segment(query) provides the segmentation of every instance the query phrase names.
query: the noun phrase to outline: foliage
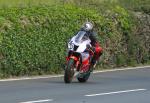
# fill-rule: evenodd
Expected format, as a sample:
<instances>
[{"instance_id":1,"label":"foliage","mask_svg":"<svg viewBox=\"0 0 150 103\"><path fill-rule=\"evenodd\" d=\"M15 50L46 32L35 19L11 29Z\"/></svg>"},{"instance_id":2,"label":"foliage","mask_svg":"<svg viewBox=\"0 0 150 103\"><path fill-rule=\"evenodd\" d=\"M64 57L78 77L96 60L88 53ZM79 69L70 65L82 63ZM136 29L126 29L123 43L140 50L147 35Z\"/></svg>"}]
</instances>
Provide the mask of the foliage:
<instances>
[{"instance_id":1,"label":"foliage","mask_svg":"<svg viewBox=\"0 0 150 103\"><path fill-rule=\"evenodd\" d=\"M20 8L27 7L37 6L46 5L50 5L48 6L52 5L55 5L61 3L60 0L13 0L13 2L10 0L0 0L0 8L5 8L18 7L22 7Z\"/></svg>"},{"instance_id":2,"label":"foliage","mask_svg":"<svg viewBox=\"0 0 150 103\"><path fill-rule=\"evenodd\" d=\"M149 0L118 0L119 5L121 5L126 8L132 11L135 11L142 12L150 14L150 4L149 6L150 2Z\"/></svg>"},{"instance_id":3,"label":"foliage","mask_svg":"<svg viewBox=\"0 0 150 103\"><path fill-rule=\"evenodd\" d=\"M69 38L73 36L79 29L82 24L87 20L92 22L95 26L95 30L98 34L98 38L104 50L103 56L101 58L101 62L99 66L104 67L109 66L113 67L120 66L127 66L129 65L134 66L136 63L147 62L148 54L146 50L139 44L139 39L135 38L134 29L136 25L133 20L134 19L129 11L121 6L125 6L116 0L113 3L108 0L101 1L97 0L84 0L85 1L79 0L80 1L74 0L61 0L60 4L54 5L39 4L23 6L17 6L3 7L0 11L0 77L16 76L25 75L37 75L55 73L60 73L65 62L66 50L66 44ZM143 57L140 62L136 60L136 56L138 48L141 48ZM25 0L27 4L28 0Z\"/></svg>"},{"instance_id":4,"label":"foliage","mask_svg":"<svg viewBox=\"0 0 150 103\"><path fill-rule=\"evenodd\" d=\"M46 73L57 73L62 70L60 70L61 65L63 64L65 59L66 45L66 41L77 31L79 27L86 19L90 19L94 21L98 20L97 23L103 18L94 12L96 11L89 10L85 11L84 9L69 5L64 5L66 6L45 6L41 7L21 8L13 8L0 10L1 18L5 18L1 26L2 33L1 31L2 40L0 48L1 53L2 57L0 61L1 65L1 68L0 68L4 75L17 75L15 76L24 75L28 75L33 74L36 70L38 74Z\"/></svg>"}]
</instances>

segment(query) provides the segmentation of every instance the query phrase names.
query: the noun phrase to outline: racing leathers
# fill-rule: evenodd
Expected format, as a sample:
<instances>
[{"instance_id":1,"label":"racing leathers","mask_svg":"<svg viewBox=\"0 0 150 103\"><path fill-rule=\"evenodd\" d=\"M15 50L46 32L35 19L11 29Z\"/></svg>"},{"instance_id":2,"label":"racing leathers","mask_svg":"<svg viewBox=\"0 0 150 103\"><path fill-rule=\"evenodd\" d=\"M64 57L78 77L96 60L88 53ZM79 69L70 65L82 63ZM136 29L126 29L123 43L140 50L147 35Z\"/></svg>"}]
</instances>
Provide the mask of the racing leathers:
<instances>
[{"instance_id":1,"label":"racing leathers","mask_svg":"<svg viewBox=\"0 0 150 103\"><path fill-rule=\"evenodd\" d=\"M99 59L102 54L103 49L102 48L99 43L97 39L97 33L92 30L90 31L86 31L86 32L89 37L91 41L91 44L94 49L94 55L91 62L93 67L94 69L96 64L96 63ZM81 30L83 31L82 28Z\"/></svg>"}]
</instances>

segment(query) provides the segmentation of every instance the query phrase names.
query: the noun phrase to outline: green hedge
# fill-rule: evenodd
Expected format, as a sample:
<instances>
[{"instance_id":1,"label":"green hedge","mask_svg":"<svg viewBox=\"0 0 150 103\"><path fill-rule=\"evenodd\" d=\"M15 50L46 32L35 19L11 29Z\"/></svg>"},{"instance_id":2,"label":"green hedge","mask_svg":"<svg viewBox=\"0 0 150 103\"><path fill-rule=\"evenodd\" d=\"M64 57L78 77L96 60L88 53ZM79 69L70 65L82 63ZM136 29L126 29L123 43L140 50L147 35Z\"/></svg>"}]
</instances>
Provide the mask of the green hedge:
<instances>
[{"instance_id":1,"label":"green hedge","mask_svg":"<svg viewBox=\"0 0 150 103\"><path fill-rule=\"evenodd\" d=\"M57 73L62 70L60 69L65 60L66 45L67 39L73 35L78 29L81 24L88 19L97 20L97 21L101 20L101 16L98 15L95 11L87 10L85 11L84 9L73 6L68 5L66 6L50 6L52 7L46 6L41 7L21 8L17 8L1 9L0 12L0 18L1 28L0 26L1 31L0 35L1 39L0 45L1 57L1 61L0 59L1 66L0 68L3 75L3 76L12 75L12 76L17 75L15 76L22 75L28 75L36 73L42 74L43 72L46 73Z\"/></svg>"},{"instance_id":2,"label":"green hedge","mask_svg":"<svg viewBox=\"0 0 150 103\"><path fill-rule=\"evenodd\" d=\"M18 8L8 8L0 9L0 69L0 77L15 76L26 75L41 74L58 73L62 71L62 66L65 62L66 50L66 43L69 38L74 35L74 34L80 27L84 22L88 20L93 22L95 26L95 30L98 32L99 40L104 49L104 53L101 64L102 66L107 65L116 65L118 66L127 65L127 58L123 58L129 56L127 50L123 48L127 46L122 42L126 42L126 38L130 37L130 33L132 25L131 18L126 10L119 6L114 6L113 9L106 10L105 14L95 10L91 10L87 8L84 8L73 5L64 5L62 6L58 5L56 6L37 6L21 8L17 7Z\"/></svg>"}]
</instances>

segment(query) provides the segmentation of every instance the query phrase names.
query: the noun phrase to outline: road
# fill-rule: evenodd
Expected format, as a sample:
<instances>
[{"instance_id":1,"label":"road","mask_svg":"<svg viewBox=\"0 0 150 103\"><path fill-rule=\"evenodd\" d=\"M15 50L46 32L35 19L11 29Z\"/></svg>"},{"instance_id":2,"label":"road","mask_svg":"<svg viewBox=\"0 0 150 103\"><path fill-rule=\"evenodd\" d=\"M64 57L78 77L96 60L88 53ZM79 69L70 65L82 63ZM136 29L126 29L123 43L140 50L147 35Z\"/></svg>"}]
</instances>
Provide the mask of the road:
<instances>
[{"instance_id":1,"label":"road","mask_svg":"<svg viewBox=\"0 0 150 103\"><path fill-rule=\"evenodd\" d=\"M127 70L119 71L114 71L104 72L92 74L88 82L86 83L79 83L75 78L71 84L65 84L63 81L63 77L49 78L38 79L30 80L8 81L0 81L0 103L150 103L150 68L144 68L140 69Z\"/></svg>"}]
</instances>

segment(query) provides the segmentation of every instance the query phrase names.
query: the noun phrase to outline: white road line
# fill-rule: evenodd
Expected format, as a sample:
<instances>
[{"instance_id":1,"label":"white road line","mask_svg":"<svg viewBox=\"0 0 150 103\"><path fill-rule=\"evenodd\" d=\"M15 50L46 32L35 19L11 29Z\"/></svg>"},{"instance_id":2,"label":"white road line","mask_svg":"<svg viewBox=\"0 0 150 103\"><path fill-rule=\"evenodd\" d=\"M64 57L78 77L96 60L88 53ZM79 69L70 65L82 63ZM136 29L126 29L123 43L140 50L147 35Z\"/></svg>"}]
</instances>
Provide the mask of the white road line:
<instances>
[{"instance_id":1,"label":"white road line","mask_svg":"<svg viewBox=\"0 0 150 103\"><path fill-rule=\"evenodd\" d=\"M39 100L33 101L21 102L19 103L41 103L45 102L54 101L51 99L47 99L45 100Z\"/></svg>"},{"instance_id":2,"label":"white road line","mask_svg":"<svg viewBox=\"0 0 150 103\"><path fill-rule=\"evenodd\" d=\"M0 82L3 81L16 81L25 80L29 80L40 79L53 78L63 77L63 75L53 75L49 76L50 75L46 76L42 76L28 77L23 77L19 78L7 79L1 79Z\"/></svg>"},{"instance_id":3,"label":"white road line","mask_svg":"<svg viewBox=\"0 0 150 103\"><path fill-rule=\"evenodd\" d=\"M49 75L45 76L41 76L29 77L27 77L16 78L10 79L1 79L0 82L11 81L15 81L28 80L41 79L52 78L63 77L63 75ZM97 73L108 72L121 71L131 70L138 69L146 68L150 68L150 64L149 66L142 66L138 67L124 68L120 69L116 68L117 69L105 70L95 71L92 73Z\"/></svg>"},{"instance_id":4,"label":"white road line","mask_svg":"<svg viewBox=\"0 0 150 103\"><path fill-rule=\"evenodd\" d=\"M92 72L94 73L99 73L108 72L121 71L131 70L138 69L146 68L150 68L150 66L141 66L137 67L132 67L119 69L113 69L107 70L97 71Z\"/></svg>"},{"instance_id":5,"label":"white road line","mask_svg":"<svg viewBox=\"0 0 150 103\"><path fill-rule=\"evenodd\" d=\"M109 95L117 94L126 93L133 92L144 91L148 89L134 89L132 90L126 90L122 91L110 92L104 93L94 94L84 95L88 97L96 96L100 96Z\"/></svg>"}]
</instances>

